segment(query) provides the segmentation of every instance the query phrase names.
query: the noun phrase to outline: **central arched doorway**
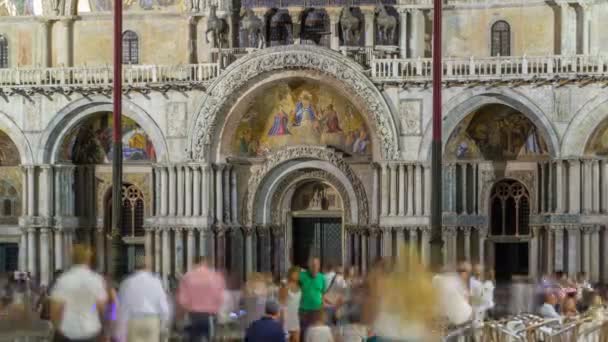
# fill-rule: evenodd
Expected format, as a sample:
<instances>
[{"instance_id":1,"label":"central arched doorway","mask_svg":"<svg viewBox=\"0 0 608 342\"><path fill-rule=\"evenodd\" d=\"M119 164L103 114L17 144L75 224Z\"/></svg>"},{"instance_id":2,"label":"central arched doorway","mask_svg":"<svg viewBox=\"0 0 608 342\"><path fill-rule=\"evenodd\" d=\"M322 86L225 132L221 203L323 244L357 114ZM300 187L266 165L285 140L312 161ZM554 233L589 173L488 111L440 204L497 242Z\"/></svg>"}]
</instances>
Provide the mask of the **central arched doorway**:
<instances>
[{"instance_id":1,"label":"central arched doorway","mask_svg":"<svg viewBox=\"0 0 608 342\"><path fill-rule=\"evenodd\" d=\"M493 258L497 282L510 282L514 276L529 276L529 241L531 237L529 224L530 218L530 196L528 191L522 183L513 179L504 179L494 184L490 197L490 239L493 243Z\"/></svg>"},{"instance_id":2,"label":"central arched doorway","mask_svg":"<svg viewBox=\"0 0 608 342\"><path fill-rule=\"evenodd\" d=\"M320 258L322 267L343 264L343 232L342 225L343 207L340 195L328 182L317 180L306 180L295 186L290 202L291 229L289 233L289 255L292 265L306 267L310 258L316 256Z\"/></svg>"}]
</instances>

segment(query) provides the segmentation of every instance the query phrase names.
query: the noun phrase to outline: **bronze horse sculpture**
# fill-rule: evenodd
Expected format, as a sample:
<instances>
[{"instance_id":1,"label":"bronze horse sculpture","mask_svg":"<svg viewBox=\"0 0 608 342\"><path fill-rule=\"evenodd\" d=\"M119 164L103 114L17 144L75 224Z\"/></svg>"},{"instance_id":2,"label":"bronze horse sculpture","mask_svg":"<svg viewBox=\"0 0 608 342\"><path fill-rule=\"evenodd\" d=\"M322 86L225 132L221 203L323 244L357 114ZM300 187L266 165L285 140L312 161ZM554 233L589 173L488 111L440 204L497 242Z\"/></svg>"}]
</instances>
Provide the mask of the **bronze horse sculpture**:
<instances>
[{"instance_id":1,"label":"bronze horse sculpture","mask_svg":"<svg viewBox=\"0 0 608 342\"><path fill-rule=\"evenodd\" d=\"M248 47L264 48L266 44L264 30L264 22L260 18L256 16L252 9L246 8L248 9L244 9L245 14L241 22L242 29L247 32Z\"/></svg>"},{"instance_id":2,"label":"bronze horse sculpture","mask_svg":"<svg viewBox=\"0 0 608 342\"><path fill-rule=\"evenodd\" d=\"M395 44L394 40L396 27L397 27L397 19L393 16L388 13L384 5L380 4L376 9L376 13L378 13L376 20L376 24L378 29L379 37L379 43L382 45L391 45Z\"/></svg>"},{"instance_id":3,"label":"bronze horse sculpture","mask_svg":"<svg viewBox=\"0 0 608 342\"><path fill-rule=\"evenodd\" d=\"M211 32L213 36L213 47L216 48L221 49L221 45L225 38L225 34L227 26L226 22L222 19L218 17L216 13L217 9L217 5L211 5L209 17L207 21L207 29L205 33L206 42L209 43L208 34Z\"/></svg>"},{"instance_id":4,"label":"bronze horse sculpture","mask_svg":"<svg viewBox=\"0 0 608 342\"><path fill-rule=\"evenodd\" d=\"M350 7L343 7L341 14L339 23L342 31L342 40L345 45L355 45L359 38L360 28L360 19L352 14Z\"/></svg>"}]
</instances>

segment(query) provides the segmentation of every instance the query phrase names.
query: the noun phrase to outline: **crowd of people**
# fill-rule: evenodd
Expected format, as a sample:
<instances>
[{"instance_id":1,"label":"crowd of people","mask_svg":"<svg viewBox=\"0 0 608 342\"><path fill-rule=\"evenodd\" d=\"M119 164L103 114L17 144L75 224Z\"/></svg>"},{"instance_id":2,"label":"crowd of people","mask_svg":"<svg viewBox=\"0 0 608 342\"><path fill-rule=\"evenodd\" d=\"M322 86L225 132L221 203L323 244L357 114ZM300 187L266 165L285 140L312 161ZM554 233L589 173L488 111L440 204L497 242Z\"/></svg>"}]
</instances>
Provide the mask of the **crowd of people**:
<instances>
[{"instance_id":1,"label":"crowd of people","mask_svg":"<svg viewBox=\"0 0 608 342\"><path fill-rule=\"evenodd\" d=\"M72 266L64 272L58 271L50 285L36 287L28 273L20 272L0 279L0 321L20 323L40 319L52 322L56 341L166 341L172 332L181 331L186 341L211 341L221 327L232 326L236 332L236 339L252 342L349 342L397 340L428 341L444 333L446 327L467 323L480 328L485 320L497 318L494 272L479 264L459 263L456 268L432 275L421 264L406 260L379 259L364 276L354 267L344 269L337 265L325 265L322 271L320 258L313 257L305 268L295 266L288 270L284 279L275 279L271 273L251 273L242 286L235 285L231 278L211 266L206 258L200 257L192 269L175 282L175 289L170 289L150 268L145 256L136 257L135 270L116 287L108 276L99 274L90 268L93 256L88 246L76 245L73 249ZM541 317L562 322L586 312L603 312L603 296L580 274L575 282L559 271L532 286L534 299L530 300L514 291L511 297L518 296L535 306L534 311Z\"/></svg>"}]
</instances>

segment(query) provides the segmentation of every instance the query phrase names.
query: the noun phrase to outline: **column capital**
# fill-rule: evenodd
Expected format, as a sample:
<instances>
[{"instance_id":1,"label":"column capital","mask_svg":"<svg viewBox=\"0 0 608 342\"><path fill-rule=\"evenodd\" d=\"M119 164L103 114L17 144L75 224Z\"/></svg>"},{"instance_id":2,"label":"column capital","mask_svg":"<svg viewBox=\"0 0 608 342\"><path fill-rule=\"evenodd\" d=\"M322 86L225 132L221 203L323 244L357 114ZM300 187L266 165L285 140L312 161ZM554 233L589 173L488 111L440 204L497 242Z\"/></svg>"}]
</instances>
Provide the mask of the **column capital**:
<instances>
[{"instance_id":1,"label":"column capital","mask_svg":"<svg viewBox=\"0 0 608 342\"><path fill-rule=\"evenodd\" d=\"M241 229L242 232L245 237L249 237L252 236L255 232L255 228L251 226L242 226Z\"/></svg>"},{"instance_id":2,"label":"column capital","mask_svg":"<svg viewBox=\"0 0 608 342\"><path fill-rule=\"evenodd\" d=\"M270 228L270 230L273 236L278 237L276 236L281 236L284 234L285 230L283 225L272 225Z\"/></svg>"},{"instance_id":3,"label":"column capital","mask_svg":"<svg viewBox=\"0 0 608 342\"><path fill-rule=\"evenodd\" d=\"M43 228L39 228L40 233L43 234L49 234L51 230L51 228L45 227L41 227Z\"/></svg>"},{"instance_id":4,"label":"column capital","mask_svg":"<svg viewBox=\"0 0 608 342\"><path fill-rule=\"evenodd\" d=\"M214 164L214 168L219 171L223 171L226 167L226 164Z\"/></svg>"},{"instance_id":5,"label":"column capital","mask_svg":"<svg viewBox=\"0 0 608 342\"><path fill-rule=\"evenodd\" d=\"M463 232L465 236L469 236L471 235L472 227L468 226L464 226L466 227L460 227L459 229Z\"/></svg>"},{"instance_id":6,"label":"column capital","mask_svg":"<svg viewBox=\"0 0 608 342\"><path fill-rule=\"evenodd\" d=\"M376 7L373 5L366 5L362 6L359 6L359 10L360 9L364 16L375 16Z\"/></svg>"},{"instance_id":7,"label":"column capital","mask_svg":"<svg viewBox=\"0 0 608 342\"><path fill-rule=\"evenodd\" d=\"M581 227L577 226L566 226L565 228L568 232L569 233L577 233L581 231Z\"/></svg>"},{"instance_id":8,"label":"column capital","mask_svg":"<svg viewBox=\"0 0 608 342\"><path fill-rule=\"evenodd\" d=\"M304 11L304 7L288 7L287 10L288 13L291 18L292 22L292 24L297 24L301 23L301 16Z\"/></svg>"},{"instance_id":9,"label":"column capital","mask_svg":"<svg viewBox=\"0 0 608 342\"><path fill-rule=\"evenodd\" d=\"M255 231L256 231L258 235L263 236L268 235L270 231L270 230L268 226L260 225L255 227Z\"/></svg>"},{"instance_id":10,"label":"column capital","mask_svg":"<svg viewBox=\"0 0 608 342\"><path fill-rule=\"evenodd\" d=\"M408 231L410 236L413 236L417 234L418 228L419 227L408 227Z\"/></svg>"}]
</instances>

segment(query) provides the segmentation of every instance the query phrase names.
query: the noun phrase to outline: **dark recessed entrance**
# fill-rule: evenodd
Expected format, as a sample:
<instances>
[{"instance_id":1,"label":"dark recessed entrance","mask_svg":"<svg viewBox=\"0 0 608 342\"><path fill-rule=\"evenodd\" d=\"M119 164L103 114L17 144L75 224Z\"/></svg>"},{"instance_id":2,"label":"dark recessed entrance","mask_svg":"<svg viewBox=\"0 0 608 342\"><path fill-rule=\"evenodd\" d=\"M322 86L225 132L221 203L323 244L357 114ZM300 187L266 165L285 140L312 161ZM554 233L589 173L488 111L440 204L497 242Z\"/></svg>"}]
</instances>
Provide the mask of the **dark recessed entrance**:
<instances>
[{"instance_id":1,"label":"dark recessed entrance","mask_svg":"<svg viewBox=\"0 0 608 342\"><path fill-rule=\"evenodd\" d=\"M510 282L513 275L522 275L527 276L529 271L529 247L527 242L502 242L498 243L495 243L495 273L497 282Z\"/></svg>"},{"instance_id":2,"label":"dark recessed entrance","mask_svg":"<svg viewBox=\"0 0 608 342\"><path fill-rule=\"evenodd\" d=\"M329 264L336 265L341 264L342 260L342 241L341 218L332 218L307 217L303 218L293 218L293 264L302 267L307 267L309 259L313 256L320 256L322 267Z\"/></svg>"}]
</instances>

